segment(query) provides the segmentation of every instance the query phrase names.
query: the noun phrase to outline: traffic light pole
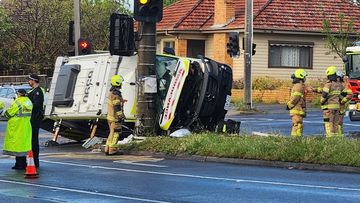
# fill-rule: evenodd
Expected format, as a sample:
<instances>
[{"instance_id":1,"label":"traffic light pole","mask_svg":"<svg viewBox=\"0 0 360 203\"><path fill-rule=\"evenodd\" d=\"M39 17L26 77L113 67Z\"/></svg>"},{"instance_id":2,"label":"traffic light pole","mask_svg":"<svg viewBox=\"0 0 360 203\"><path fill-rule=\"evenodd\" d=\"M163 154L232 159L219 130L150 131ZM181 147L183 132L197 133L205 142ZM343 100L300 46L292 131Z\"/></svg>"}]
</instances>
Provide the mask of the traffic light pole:
<instances>
[{"instance_id":1,"label":"traffic light pole","mask_svg":"<svg viewBox=\"0 0 360 203\"><path fill-rule=\"evenodd\" d=\"M74 0L74 33L75 51L75 56L78 56L79 54L78 45L78 41L80 38L80 6L80 0Z\"/></svg>"},{"instance_id":2,"label":"traffic light pole","mask_svg":"<svg viewBox=\"0 0 360 203\"><path fill-rule=\"evenodd\" d=\"M245 17L246 15L245 26L245 32L244 36L245 40L244 39L245 44L244 65L244 101L247 110L251 110L252 108L252 93L251 74L252 52L252 48L253 26L253 0L246 0L246 10Z\"/></svg>"},{"instance_id":3,"label":"traffic light pole","mask_svg":"<svg viewBox=\"0 0 360 203\"><path fill-rule=\"evenodd\" d=\"M144 79L149 76L156 75L155 70L156 48L156 23L150 22L141 22L139 28L140 32L140 39L138 47L138 62L136 76L137 74L137 96L136 131L137 135L148 135L154 133L155 125L155 97L154 93L144 93Z\"/></svg>"}]
</instances>

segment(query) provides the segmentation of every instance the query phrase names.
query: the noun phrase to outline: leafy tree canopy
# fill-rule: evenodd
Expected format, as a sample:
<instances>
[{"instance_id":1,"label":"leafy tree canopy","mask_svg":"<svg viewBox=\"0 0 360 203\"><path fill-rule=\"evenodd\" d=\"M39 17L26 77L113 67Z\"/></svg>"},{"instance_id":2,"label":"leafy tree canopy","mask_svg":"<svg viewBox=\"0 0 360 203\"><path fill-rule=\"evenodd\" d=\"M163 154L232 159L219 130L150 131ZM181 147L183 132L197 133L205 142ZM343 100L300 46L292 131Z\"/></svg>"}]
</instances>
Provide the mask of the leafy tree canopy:
<instances>
[{"instance_id":1,"label":"leafy tree canopy","mask_svg":"<svg viewBox=\"0 0 360 203\"><path fill-rule=\"evenodd\" d=\"M163 1L164 5L164 6L168 6L176 2L177 1L179 0L165 0ZM360 0L359 0L359 1L360 1Z\"/></svg>"},{"instance_id":2,"label":"leafy tree canopy","mask_svg":"<svg viewBox=\"0 0 360 203\"><path fill-rule=\"evenodd\" d=\"M354 29L354 20L350 18L346 18L345 14L339 14L338 17L338 21L332 21L328 19L323 20L323 31L326 35L325 39L327 47L333 52L335 53L341 58L345 55L346 51L346 47L351 46L352 42L360 38L359 37L359 36Z\"/></svg>"},{"instance_id":3,"label":"leafy tree canopy","mask_svg":"<svg viewBox=\"0 0 360 203\"><path fill-rule=\"evenodd\" d=\"M52 68L57 56L66 55L69 50L67 43L68 35L68 22L73 19L74 14L73 7L73 0L29 0L25 1L13 0L7 0L0 9L0 47L3 47L0 51L0 69L23 69L34 72L40 72L45 68ZM110 14L114 12L125 13L129 13L127 4L128 0L81 0L81 37L87 37L91 39L94 49L106 50L108 46L109 26L109 22Z\"/></svg>"}]
</instances>

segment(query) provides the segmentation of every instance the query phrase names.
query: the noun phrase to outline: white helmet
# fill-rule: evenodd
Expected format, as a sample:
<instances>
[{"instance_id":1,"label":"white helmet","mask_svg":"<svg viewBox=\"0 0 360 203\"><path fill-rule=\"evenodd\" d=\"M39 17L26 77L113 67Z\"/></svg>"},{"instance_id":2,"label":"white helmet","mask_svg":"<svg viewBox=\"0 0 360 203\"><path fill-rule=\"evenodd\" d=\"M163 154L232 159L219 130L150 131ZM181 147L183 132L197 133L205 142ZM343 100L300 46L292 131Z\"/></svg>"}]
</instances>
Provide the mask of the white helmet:
<instances>
[{"instance_id":1,"label":"white helmet","mask_svg":"<svg viewBox=\"0 0 360 203\"><path fill-rule=\"evenodd\" d=\"M337 77L343 78L344 76L344 74L342 70L337 70L336 73Z\"/></svg>"}]
</instances>

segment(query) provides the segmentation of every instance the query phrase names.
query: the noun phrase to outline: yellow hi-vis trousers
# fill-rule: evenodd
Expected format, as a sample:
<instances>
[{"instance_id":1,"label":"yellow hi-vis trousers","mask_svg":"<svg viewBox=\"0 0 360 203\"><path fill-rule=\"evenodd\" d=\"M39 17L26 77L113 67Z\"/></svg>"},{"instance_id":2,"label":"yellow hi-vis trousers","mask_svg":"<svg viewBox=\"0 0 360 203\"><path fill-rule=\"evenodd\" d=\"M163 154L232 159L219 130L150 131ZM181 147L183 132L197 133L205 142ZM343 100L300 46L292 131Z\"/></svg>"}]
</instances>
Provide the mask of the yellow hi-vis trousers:
<instances>
[{"instance_id":1,"label":"yellow hi-vis trousers","mask_svg":"<svg viewBox=\"0 0 360 203\"><path fill-rule=\"evenodd\" d=\"M110 154L114 154L118 151L117 144L119 137L120 132L121 134L121 123L117 122L108 121L109 129L110 131L106 142L105 153Z\"/></svg>"},{"instance_id":2,"label":"yellow hi-vis trousers","mask_svg":"<svg viewBox=\"0 0 360 203\"><path fill-rule=\"evenodd\" d=\"M323 110L323 115L325 131L326 137L334 137L339 135L339 110L337 109L325 109L327 110Z\"/></svg>"},{"instance_id":3,"label":"yellow hi-vis trousers","mask_svg":"<svg viewBox=\"0 0 360 203\"><path fill-rule=\"evenodd\" d=\"M338 129L338 135L339 137L343 137L343 124L344 114L346 113L341 113L339 114Z\"/></svg>"},{"instance_id":4,"label":"yellow hi-vis trousers","mask_svg":"<svg viewBox=\"0 0 360 203\"><path fill-rule=\"evenodd\" d=\"M301 137L303 132L303 116L294 114L295 115L291 115L292 120L292 124L291 137Z\"/></svg>"}]
</instances>

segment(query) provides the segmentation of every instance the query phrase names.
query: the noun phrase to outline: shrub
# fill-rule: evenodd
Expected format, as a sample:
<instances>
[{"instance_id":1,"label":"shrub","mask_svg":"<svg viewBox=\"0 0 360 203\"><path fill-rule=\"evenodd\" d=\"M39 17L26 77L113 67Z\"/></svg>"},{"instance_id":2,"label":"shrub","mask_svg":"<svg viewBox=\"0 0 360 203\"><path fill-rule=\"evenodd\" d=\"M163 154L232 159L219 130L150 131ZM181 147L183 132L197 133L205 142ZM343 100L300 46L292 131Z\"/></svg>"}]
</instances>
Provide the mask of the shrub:
<instances>
[{"instance_id":1,"label":"shrub","mask_svg":"<svg viewBox=\"0 0 360 203\"><path fill-rule=\"evenodd\" d=\"M243 79L237 79L239 80L234 80L232 85L232 89L243 89L244 87L244 83Z\"/></svg>"},{"instance_id":2,"label":"shrub","mask_svg":"<svg viewBox=\"0 0 360 203\"><path fill-rule=\"evenodd\" d=\"M292 87L292 81L288 79L280 79L273 77L266 76L262 77L257 77L253 79L252 84L252 89L255 90L261 90L259 91L266 90L274 90L290 88ZM314 78L316 79L307 80L305 84L314 88L321 87L326 83L326 78ZM244 81L243 79L233 80L233 84L232 88L235 89L243 89L244 87Z\"/></svg>"},{"instance_id":3,"label":"shrub","mask_svg":"<svg viewBox=\"0 0 360 203\"><path fill-rule=\"evenodd\" d=\"M241 111L245 110L246 108L246 107L242 99L232 99L231 103L232 103L235 108L236 106L236 110Z\"/></svg>"},{"instance_id":4,"label":"shrub","mask_svg":"<svg viewBox=\"0 0 360 203\"><path fill-rule=\"evenodd\" d=\"M306 84L308 86L310 86L314 88L321 87L323 87L327 80L326 78L318 78L314 79L306 81L305 85Z\"/></svg>"},{"instance_id":5,"label":"shrub","mask_svg":"<svg viewBox=\"0 0 360 203\"><path fill-rule=\"evenodd\" d=\"M266 77L258 77L253 80L252 84L252 88L255 90L271 90L280 89L280 87L282 87L284 82L280 79L279 79L272 77L264 76Z\"/></svg>"}]
</instances>

